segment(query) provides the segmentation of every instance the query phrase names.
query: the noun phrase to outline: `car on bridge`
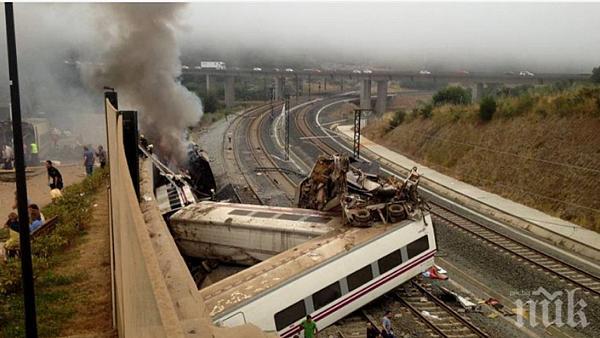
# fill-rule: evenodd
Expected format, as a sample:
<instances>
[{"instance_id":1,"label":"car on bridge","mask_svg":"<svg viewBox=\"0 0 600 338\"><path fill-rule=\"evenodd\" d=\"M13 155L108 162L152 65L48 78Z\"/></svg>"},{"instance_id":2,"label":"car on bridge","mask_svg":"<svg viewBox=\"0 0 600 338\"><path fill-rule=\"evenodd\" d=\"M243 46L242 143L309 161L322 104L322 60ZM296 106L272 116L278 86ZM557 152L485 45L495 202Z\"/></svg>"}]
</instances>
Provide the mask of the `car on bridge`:
<instances>
[{"instance_id":1,"label":"car on bridge","mask_svg":"<svg viewBox=\"0 0 600 338\"><path fill-rule=\"evenodd\" d=\"M535 74L529 71L520 71L519 76L526 77L534 77L535 75Z\"/></svg>"},{"instance_id":2,"label":"car on bridge","mask_svg":"<svg viewBox=\"0 0 600 338\"><path fill-rule=\"evenodd\" d=\"M362 73L361 70L356 69L352 71L352 73L357 74L361 74Z\"/></svg>"},{"instance_id":3,"label":"car on bridge","mask_svg":"<svg viewBox=\"0 0 600 338\"><path fill-rule=\"evenodd\" d=\"M182 67L180 67L184 70L186 70L190 69L190 67L186 65L182 65Z\"/></svg>"},{"instance_id":4,"label":"car on bridge","mask_svg":"<svg viewBox=\"0 0 600 338\"><path fill-rule=\"evenodd\" d=\"M420 70L419 73L421 75L431 75L432 73L430 71L426 70Z\"/></svg>"},{"instance_id":5,"label":"car on bridge","mask_svg":"<svg viewBox=\"0 0 600 338\"><path fill-rule=\"evenodd\" d=\"M362 73L367 74L372 74L372 70L368 69L366 69L362 71Z\"/></svg>"},{"instance_id":6,"label":"car on bridge","mask_svg":"<svg viewBox=\"0 0 600 338\"><path fill-rule=\"evenodd\" d=\"M282 71L278 68L273 68L273 71L278 72Z\"/></svg>"},{"instance_id":7,"label":"car on bridge","mask_svg":"<svg viewBox=\"0 0 600 338\"><path fill-rule=\"evenodd\" d=\"M262 71L262 68L256 67L255 67L254 66L253 71L260 71L258 72Z\"/></svg>"},{"instance_id":8,"label":"car on bridge","mask_svg":"<svg viewBox=\"0 0 600 338\"><path fill-rule=\"evenodd\" d=\"M285 72L293 72L295 71L291 68L287 68L286 67Z\"/></svg>"}]
</instances>

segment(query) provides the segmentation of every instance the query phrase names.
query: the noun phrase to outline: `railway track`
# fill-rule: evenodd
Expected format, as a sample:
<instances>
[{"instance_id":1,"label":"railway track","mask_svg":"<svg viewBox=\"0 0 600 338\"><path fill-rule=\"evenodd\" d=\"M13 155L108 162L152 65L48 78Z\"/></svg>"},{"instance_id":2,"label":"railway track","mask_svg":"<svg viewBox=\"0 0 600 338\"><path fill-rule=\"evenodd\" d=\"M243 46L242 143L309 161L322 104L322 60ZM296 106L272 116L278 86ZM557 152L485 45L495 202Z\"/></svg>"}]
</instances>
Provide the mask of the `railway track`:
<instances>
[{"instance_id":1,"label":"railway track","mask_svg":"<svg viewBox=\"0 0 600 338\"><path fill-rule=\"evenodd\" d=\"M225 169L228 174L230 183L232 187L233 191L240 203L255 204L264 205L264 202L255 189L253 185L245 173L246 169L241 165L240 149L233 149L239 144L246 144L246 139L240 135L239 130L244 118L248 115L260 109L264 109L264 106L259 106L245 111L235 116L223 135L223 152L225 160ZM241 175L234 175L233 172L239 172Z\"/></svg>"},{"instance_id":2,"label":"railway track","mask_svg":"<svg viewBox=\"0 0 600 338\"><path fill-rule=\"evenodd\" d=\"M274 157L266 152L267 147L263 138L264 134L260 131L269 130L267 123L271 111L269 107L268 109L258 113L256 117L252 120L247 137L251 148L253 156L259 167L266 168L278 168L279 164L275 162ZM264 171L265 174L276 188L281 189L284 193L290 205L293 204L296 186L292 179L281 171L273 170L271 171ZM275 110L281 109L283 105L279 104L274 106Z\"/></svg>"},{"instance_id":3,"label":"railway track","mask_svg":"<svg viewBox=\"0 0 600 338\"><path fill-rule=\"evenodd\" d=\"M438 298L425 287L413 281L404 285L404 287L397 288L394 294L401 303L413 313L421 321L427 325L432 336L449 337L490 337L486 333L473 324L466 318L461 315Z\"/></svg>"},{"instance_id":4,"label":"railway track","mask_svg":"<svg viewBox=\"0 0 600 338\"><path fill-rule=\"evenodd\" d=\"M433 222L439 222L467 233L472 236L498 248L539 269L555 275L564 281L582 289L584 293L593 295L595 297L600 297L600 278L566 262L529 246L519 241L509 237L485 225L474 222L466 218L456 214L438 205L430 203L432 206L431 211Z\"/></svg>"}]
</instances>

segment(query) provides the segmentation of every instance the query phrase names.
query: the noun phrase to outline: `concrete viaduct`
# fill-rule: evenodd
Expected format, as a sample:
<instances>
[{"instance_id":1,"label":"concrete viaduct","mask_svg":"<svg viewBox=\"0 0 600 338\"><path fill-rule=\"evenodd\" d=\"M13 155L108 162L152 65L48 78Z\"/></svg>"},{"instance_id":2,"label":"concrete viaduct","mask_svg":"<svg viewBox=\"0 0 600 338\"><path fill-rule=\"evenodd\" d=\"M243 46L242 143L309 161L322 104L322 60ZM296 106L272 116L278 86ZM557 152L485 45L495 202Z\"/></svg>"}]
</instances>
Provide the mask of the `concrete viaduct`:
<instances>
[{"instance_id":1,"label":"concrete viaduct","mask_svg":"<svg viewBox=\"0 0 600 338\"><path fill-rule=\"evenodd\" d=\"M228 108L235 104L235 79L253 77L272 78L274 83L273 94L275 100L280 100L284 98L286 81L293 81L297 96L304 80L322 79L326 90L328 81L344 80L348 79L358 81L360 85L360 107L364 109L374 108L377 113L386 112L388 85L390 81L399 80L443 82L459 83L472 88L474 101L478 101L482 98L484 90L493 91L504 85L513 85L522 84L539 85L562 81L585 81L589 79L589 74L563 74L553 73L537 74L533 76L520 76L516 74L478 73L447 73L420 74L415 72L395 71L372 71L371 73L347 71L321 71L311 70L287 72L283 71L267 70L255 71L250 69L245 70L188 69L183 71L183 75L194 76L205 76L208 89L211 77L219 77L224 78L225 103ZM375 107L372 107L371 96L372 85L374 81L377 86L377 91ZM339 90L343 92L343 81L341 81Z\"/></svg>"}]
</instances>

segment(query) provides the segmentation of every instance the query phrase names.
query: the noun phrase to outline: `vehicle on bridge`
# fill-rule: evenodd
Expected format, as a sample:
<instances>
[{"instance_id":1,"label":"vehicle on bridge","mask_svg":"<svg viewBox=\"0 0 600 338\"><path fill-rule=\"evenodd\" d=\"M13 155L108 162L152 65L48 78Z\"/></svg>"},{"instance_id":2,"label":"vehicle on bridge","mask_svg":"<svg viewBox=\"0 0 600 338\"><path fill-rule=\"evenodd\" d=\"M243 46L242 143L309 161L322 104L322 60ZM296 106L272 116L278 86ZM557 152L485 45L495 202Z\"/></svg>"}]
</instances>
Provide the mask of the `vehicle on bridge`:
<instances>
[{"instance_id":1,"label":"vehicle on bridge","mask_svg":"<svg viewBox=\"0 0 600 338\"><path fill-rule=\"evenodd\" d=\"M226 66L225 62L219 61L201 61L200 68L201 69L209 69L222 70L226 70Z\"/></svg>"},{"instance_id":2,"label":"vehicle on bridge","mask_svg":"<svg viewBox=\"0 0 600 338\"><path fill-rule=\"evenodd\" d=\"M519 76L526 77L534 77L535 75L535 74L529 71L520 71Z\"/></svg>"},{"instance_id":3,"label":"vehicle on bridge","mask_svg":"<svg viewBox=\"0 0 600 338\"><path fill-rule=\"evenodd\" d=\"M262 68L256 67L255 68L254 66L253 71L258 71L258 72L262 71Z\"/></svg>"},{"instance_id":4,"label":"vehicle on bridge","mask_svg":"<svg viewBox=\"0 0 600 338\"><path fill-rule=\"evenodd\" d=\"M285 72L293 72L295 71L291 68L287 68L286 67Z\"/></svg>"},{"instance_id":5,"label":"vehicle on bridge","mask_svg":"<svg viewBox=\"0 0 600 338\"><path fill-rule=\"evenodd\" d=\"M352 71L352 73L357 74L361 74L362 73L361 70L356 69Z\"/></svg>"},{"instance_id":6,"label":"vehicle on bridge","mask_svg":"<svg viewBox=\"0 0 600 338\"><path fill-rule=\"evenodd\" d=\"M371 74L373 73L372 70L368 69L366 69L362 71L362 73L367 74Z\"/></svg>"},{"instance_id":7,"label":"vehicle on bridge","mask_svg":"<svg viewBox=\"0 0 600 338\"><path fill-rule=\"evenodd\" d=\"M431 75L432 73L430 71L426 70L420 70L419 73L421 75Z\"/></svg>"}]
</instances>

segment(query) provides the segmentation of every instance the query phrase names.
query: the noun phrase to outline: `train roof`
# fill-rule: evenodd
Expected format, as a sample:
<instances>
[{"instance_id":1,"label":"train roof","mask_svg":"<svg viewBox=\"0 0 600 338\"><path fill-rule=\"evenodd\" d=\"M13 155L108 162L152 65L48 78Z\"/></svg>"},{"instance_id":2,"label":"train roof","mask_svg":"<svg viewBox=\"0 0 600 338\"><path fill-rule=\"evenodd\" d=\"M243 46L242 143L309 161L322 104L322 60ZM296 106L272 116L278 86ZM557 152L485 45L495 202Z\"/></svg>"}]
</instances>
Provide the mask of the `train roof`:
<instances>
[{"instance_id":1,"label":"train roof","mask_svg":"<svg viewBox=\"0 0 600 338\"><path fill-rule=\"evenodd\" d=\"M266 228L271 229L283 229L288 228L297 232L316 233L321 234L323 229L331 230L340 227L342 223L341 216L337 214L305 209L230 203L206 201L186 206L170 217L170 222L172 225L194 223L227 224L227 226L238 227Z\"/></svg>"},{"instance_id":2,"label":"train roof","mask_svg":"<svg viewBox=\"0 0 600 338\"><path fill-rule=\"evenodd\" d=\"M212 317L227 310L237 306L262 293L267 292L317 268L321 265L345 252L350 251L380 237L386 233L413 223L416 220L405 220L399 223L391 224L379 224L369 228L341 227L324 235L308 241L214 284L199 291L209 310Z\"/></svg>"}]
</instances>

